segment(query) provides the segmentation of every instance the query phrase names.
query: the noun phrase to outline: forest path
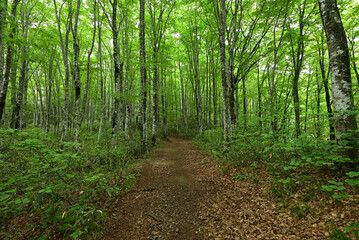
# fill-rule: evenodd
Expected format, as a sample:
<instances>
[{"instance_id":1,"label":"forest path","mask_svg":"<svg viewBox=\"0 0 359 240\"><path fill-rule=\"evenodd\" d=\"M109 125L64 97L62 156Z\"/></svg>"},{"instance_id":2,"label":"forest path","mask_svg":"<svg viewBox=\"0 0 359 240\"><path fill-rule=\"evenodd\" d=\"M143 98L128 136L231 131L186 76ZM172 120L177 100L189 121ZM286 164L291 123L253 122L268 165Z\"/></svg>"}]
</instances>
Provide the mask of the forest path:
<instances>
[{"instance_id":1,"label":"forest path","mask_svg":"<svg viewBox=\"0 0 359 240\"><path fill-rule=\"evenodd\" d=\"M144 239L173 239L184 240L207 239L321 239L325 237L324 232L317 224L313 225L308 221L298 221L286 213L281 212L279 207L273 202L263 186L248 179L240 181L235 180L231 174L222 174L219 167L192 144L191 141L172 138L168 141L165 141L162 146L151 153L152 157L143 163L141 175L135 185L128 192L120 195L117 205L111 212L111 218L107 224L103 239L117 239L121 240Z\"/></svg>"},{"instance_id":2,"label":"forest path","mask_svg":"<svg viewBox=\"0 0 359 240\"><path fill-rule=\"evenodd\" d=\"M198 203L203 200L204 194L207 190L206 184L201 184L200 177L202 173L198 167L199 163L203 157L192 145L190 141L171 138L171 141L164 141L162 146L151 153L152 157L143 164L141 174L135 186L121 199L115 212L113 214L115 224L105 236L108 239L203 239L201 232L201 226L198 222L200 209Z\"/></svg>"}]
</instances>

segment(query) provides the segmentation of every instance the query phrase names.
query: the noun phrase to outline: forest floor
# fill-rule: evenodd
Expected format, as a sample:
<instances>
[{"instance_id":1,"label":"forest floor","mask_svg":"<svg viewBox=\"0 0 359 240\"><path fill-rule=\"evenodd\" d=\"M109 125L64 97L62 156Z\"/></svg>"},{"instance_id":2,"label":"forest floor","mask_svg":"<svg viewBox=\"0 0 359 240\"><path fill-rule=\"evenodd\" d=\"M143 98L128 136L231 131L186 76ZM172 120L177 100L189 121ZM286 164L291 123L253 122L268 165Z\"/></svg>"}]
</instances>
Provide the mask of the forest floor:
<instances>
[{"instance_id":1,"label":"forest floor","mask_svg":"<svg viewBox=\"0 0 359 240\"><path fill-rule=\"evenodd\" d=\"M161 147L151 152L151 157L142 164L141 174L136 184L125 193L121 193L114 205L104 231L103 239L179 239L183 240L206 239L325 239L329 235L327 226L319 220L315 220L306 218L301 220L279 207L267 191L264 184L245 179L241 181L235 180L231 174L223 174L220 167L205 154L195 147L191 141L172 138L168 141L165 141Z\"/></svg>"}]
</instances>

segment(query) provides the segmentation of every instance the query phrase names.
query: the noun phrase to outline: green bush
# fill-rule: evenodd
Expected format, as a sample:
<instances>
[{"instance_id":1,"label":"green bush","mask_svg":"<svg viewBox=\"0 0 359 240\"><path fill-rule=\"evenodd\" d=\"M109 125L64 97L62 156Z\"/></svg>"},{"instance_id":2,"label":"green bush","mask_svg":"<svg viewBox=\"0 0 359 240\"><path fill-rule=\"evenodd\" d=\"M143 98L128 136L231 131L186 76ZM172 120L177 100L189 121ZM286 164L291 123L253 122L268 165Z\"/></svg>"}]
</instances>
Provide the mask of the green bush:
<instances>
[{"instance_id":1,"label":"green bush","mask_svg":"<svg viewBox=\"0 0 359 240\"><path fill-rule=\"evenodd\" d=\"M0 172L2 177L0 181L0 238L16 238L16 232L10 232L6 230L12 223L11 219L17 216L22 216L26 217L35 216L40 219L38 229L32 237L45 239L52 234L59 234L77 239L81 235L94 233L99 227L99 222L104 219L105 213L97 203L103 197L110 198L116 192L134 183L135 175L129 175L129 169L134 159L139 153L139 147L135 137L130 141L121 140L116 146L111 145L110 135L105 132L103 142L97 143L97 137L83 136L82 142L66 142L60 143L50 139L42 132L38 130L31 130L22 132L10 130L2 131L0 133L2 137L0 145Z\"/></svg>"}]
</instances>

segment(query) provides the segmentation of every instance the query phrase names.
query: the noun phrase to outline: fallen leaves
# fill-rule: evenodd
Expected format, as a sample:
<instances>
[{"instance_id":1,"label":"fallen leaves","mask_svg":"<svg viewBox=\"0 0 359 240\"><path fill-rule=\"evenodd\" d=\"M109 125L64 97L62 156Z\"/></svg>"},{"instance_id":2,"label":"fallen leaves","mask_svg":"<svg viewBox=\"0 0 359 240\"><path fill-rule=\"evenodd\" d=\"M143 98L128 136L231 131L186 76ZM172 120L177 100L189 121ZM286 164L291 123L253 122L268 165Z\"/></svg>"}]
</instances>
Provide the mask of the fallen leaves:
<instances>
[{"instance_id":1,"label":"fallen leaves","mask_svg":"<svg viewBox=\"0 0 359 240\"><path fill-rule=\"evenodd\" d=\"M358 221L359 207L355 202L358 196L342 200L342 205L330 198L321 199L306 203L309 209L316 209L300 219L292 214L290 208L285 208L279 203L274 201L270 194L269 173L257 167L256 172L244 172L240 174L259 177L257 182L252 178L247 177L239 181L233 178L234 171L228 170L228 174L223 174L218 166L189 142L183 142L175 146L166 144L167 148L158 149L151 164L147 164L137 186L140 190L127 195L119 205L119 209L125 208L127 212L119 215L116 221L122 229L114 230L115 236L127 236L122 239L167 239L228 239L232 240L253 239L323 239L329 237L331 229L327 224L331 223L342 229L346 224ZM300 201L303 193L299 192L292 195L290 200L298 206L303 207ZM156 191L142 191L146 189L151 189L156 185ZM137 217L135 222L132 218L131 214ZM154 238L145 238L150 236Z\"/></svg>"}]
</instances>

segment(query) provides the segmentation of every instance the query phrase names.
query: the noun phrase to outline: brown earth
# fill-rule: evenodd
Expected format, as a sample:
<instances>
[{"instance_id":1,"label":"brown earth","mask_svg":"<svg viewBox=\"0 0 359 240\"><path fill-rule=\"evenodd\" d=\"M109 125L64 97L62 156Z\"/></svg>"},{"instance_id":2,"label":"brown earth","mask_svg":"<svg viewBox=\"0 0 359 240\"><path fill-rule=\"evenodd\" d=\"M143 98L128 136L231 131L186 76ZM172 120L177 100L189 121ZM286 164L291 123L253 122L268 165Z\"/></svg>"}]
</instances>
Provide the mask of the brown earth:
<instances>
[{"instance_id":1,"label":"brown earth","mask_svg":"<svg viewBox=\"0 0 359 240\"><path fill-rule=\"evenodd\" d=\"M240 181L235 180L231 174L223 174L219 167L189 141L180 139L171 138L169 142L164 142L163 146L153 151L150 159L143 163L141 174L136 184L127 192L119 196L117 203L111 214L111 218L104 233L103 239L119 239L123 240L142 239L177 239L181 240L210 239L325 239L328 235L326 224L310 217L303 220L298 220L292 215L283 211L272 199L267 192L263 184L247 179Z\"/></svg>"}]
</instances>

